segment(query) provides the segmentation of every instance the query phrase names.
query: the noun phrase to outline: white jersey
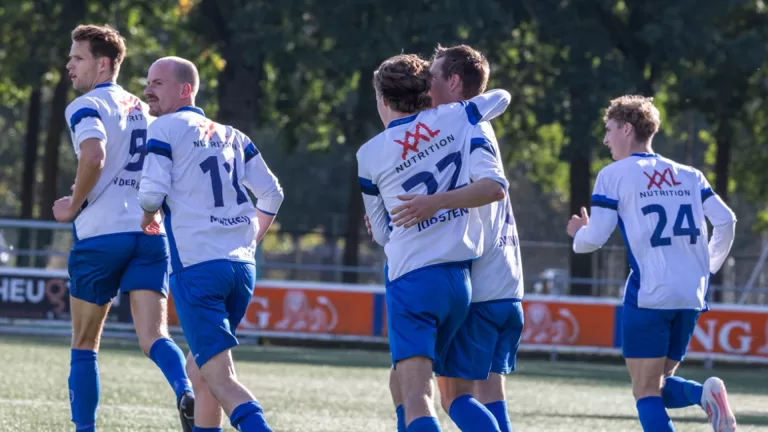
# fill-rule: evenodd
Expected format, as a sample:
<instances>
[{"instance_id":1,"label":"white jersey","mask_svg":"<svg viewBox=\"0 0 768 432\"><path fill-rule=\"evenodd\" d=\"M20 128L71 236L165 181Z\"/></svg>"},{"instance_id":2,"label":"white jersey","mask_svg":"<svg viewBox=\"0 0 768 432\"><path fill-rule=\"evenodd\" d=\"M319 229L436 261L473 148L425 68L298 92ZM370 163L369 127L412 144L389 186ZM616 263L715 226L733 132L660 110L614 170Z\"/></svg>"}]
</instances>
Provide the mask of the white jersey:
<instances>
[{"instance_id":1,"label":"white jersey","mask_svg":"<svg viewBox=\"0 0 768 432\"><path fill-rule=\"evenodd\" d=\"M269 215L276 214L282 202L283 194L277 179L268 168L259 152L248 137L234 128L216 123L206 118L201 108L187 106L176 112L159 117L148 130L148 152L141 180L140 193L142 202L163 202L164 222L168 235L173 273L196 263L222 259L249 262L254 262L258 224L256 208ZM255 208L244 188L249 189L258 200Z\"/></svg>"},{"instance_id":2,"label":"white jersey","mask_svg":"<svg viewBox=\"0 0 768 432\"><path fill-rule=\"evenodd\" d=\"M472 291L472 302L480 302L503 299L522 299L524 290L521 258L518 235L510 199L508 193L504 200L494 202L479 208L478 210L483 229L484 243L482 256L472 263L471 271ZM500 170L504 173L498 144L492 126L485 122L477 126L471 142L471 156L481 153L490 154ZM478 157L471 157L472 164L470 171L474 181L479 180L475 177L477 170L474 166L478 161Z\"/></svg>"},{"instance_id":3,"label":"white jersey","mask_svg":"<svg viewBox=\"0 0 768 432\"><path fill-rule=\"evenodd\" d=\"M429 194L456 189L469 183L470 138L475 125L502 114L510 102L509 92L496 89L465 102L444 105L393 121L388 125L387 129L363 145L357 153L358 171L366 212L371 221L374 238L379 244L384 245L388 261L388 280L394 280L411 271L430 265L471 260L481 255L483 246L482 226L476 209L441 210L433 217L410 228L391 226L387 229L381 229L390 218L390 212L403 202L396 197L405 193ZM506 180L495 164L489 164L487 177L506 185Z\"/></svg>"},{"instance_id":4,"label":"white jersey","mask_svg":"<svg viewBox=\"0 0 768 432\"><path fill-rule=\"evenodd\" d=\"M628 158L615 162L601 170L595 184L589 224L578 231L574 239L574 251L578 253L589 252L603 246L618 223L624 237L631 271L625 287L625 303L643 308L662 309L706 309L705 299L710 274L717 271L727 255L731 242L707 244L708 234L705 215L716 228L735 223L735 215L712 190L704 175L699 171L655 154L635 153Z\"/></svg>"},{"instance_id":5,"label":"white jersey","mask_svg":"<svg viewBox=\"0 0 768 432\"><path fill-rule=\"evenodd\" d=\"M81 143L90 138L101 140L105 148L105 159L101 174L93 190L89 193L81 211L74 222L76 240L109 234L129 232L141 232L140 224L142 213L138 200L138 190L142 167L145 159L147 128L154 118L149 116L147 107L135 96L113 83L103 83L68 104L65 115L70 128L74 149L79 161Z\"/></svg>"}]
</instances>

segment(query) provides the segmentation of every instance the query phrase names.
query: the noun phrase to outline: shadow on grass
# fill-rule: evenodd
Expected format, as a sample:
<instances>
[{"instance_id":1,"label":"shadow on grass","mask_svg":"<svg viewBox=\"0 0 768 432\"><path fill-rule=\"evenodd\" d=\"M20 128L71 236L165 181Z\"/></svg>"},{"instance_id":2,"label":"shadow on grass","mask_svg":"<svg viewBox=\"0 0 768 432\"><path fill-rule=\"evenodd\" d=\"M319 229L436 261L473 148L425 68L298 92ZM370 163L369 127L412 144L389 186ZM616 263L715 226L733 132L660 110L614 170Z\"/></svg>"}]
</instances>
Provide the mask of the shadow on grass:
<instances>
[{"instance_id":1,"label":"shadow on grass","mask_svg":"<svg viewBox=\"0 0 768 432\"><path fill-rule=\"evenodd\" d=\"M579 414L566 414L550 413L527 412L523 414L526 418L536 417L549 418L554 417L580 419L613 420L621 420L638 421L638 416L622 415ZM737 424L743 426L768 426L768 416L752 412L742 414L738 413L736 415ZM703 412L701 419L688 417L674 418L674 411L670 411L673 423L682 424L708 424L707 419Z\"/></svg>"}]
</instances>

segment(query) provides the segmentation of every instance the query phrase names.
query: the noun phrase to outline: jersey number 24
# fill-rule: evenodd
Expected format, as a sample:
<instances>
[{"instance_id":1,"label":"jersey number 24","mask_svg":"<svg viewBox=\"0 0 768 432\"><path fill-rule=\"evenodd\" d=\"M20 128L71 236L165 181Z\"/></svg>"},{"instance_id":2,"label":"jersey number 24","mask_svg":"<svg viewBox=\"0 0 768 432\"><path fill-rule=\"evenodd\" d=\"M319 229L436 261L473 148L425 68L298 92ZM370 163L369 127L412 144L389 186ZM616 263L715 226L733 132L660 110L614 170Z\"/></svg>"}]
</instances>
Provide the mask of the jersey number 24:
<instances>
[{"instance_id":1,"label":"jersey number 24","mask_svg":"<svg viewBox=\"0 0 768 432\"><path fill-rule=\"evenodd\" d=\"M700 229L695 225L692 207L690 204L683 204L679 207L673 228L673 236L690 236L690 244L696 244L698 238L701 234ZM644 215L648 215L653 213L658 215L658 223L651 237L651 247L657 247L671 245L671 238L662 236L665 227L667 223L667 214L665 209L662 205L656 204L652 204L646 206L641 209ZM684 222L688 227L683 227Z\"/></svg>"}]
</instances>

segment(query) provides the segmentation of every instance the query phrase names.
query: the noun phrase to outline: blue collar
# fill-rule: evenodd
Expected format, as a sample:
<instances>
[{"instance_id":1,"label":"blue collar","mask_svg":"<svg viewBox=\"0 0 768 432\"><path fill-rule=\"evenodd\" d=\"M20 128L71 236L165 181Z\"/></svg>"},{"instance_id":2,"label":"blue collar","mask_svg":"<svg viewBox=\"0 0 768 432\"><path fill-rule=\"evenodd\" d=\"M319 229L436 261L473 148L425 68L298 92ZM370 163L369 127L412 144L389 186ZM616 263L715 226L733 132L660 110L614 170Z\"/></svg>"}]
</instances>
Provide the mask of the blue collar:
<instances>
[{"instance_id":1,"label":"blue collar","mask_svg":"<svg viewBox=\"0 0 768 432\"><path fill-rule=\"evenodd\" d=\"M631 156L644 157L659 157L660 155L658 154L642 152L638 152L636 153L632 153Z\"/></svg>"},{"instance_id":2,"label":"blue collar","mask_svg":"<svg viewBox=\"0 0 768 432\"><path fill-rule=\"evenodd\" d=\"M93 88L103 88L115 86L115 87L119 87L116 83L110 82L105 82L97 85Z\"/></svg>"},{"instance_id":3,"label":"blue collar","mask_svg":"<svg viewBox=\"0 0 768 432\"><path fill-rule=\"evenodd\" d=\"M178 112L185 111L189 111L197 113L203 116L205 116L204 112L201 108L193 106L185 106L175 111Z\"/></svg>"},{"instance_id":4,"label":"blue collar","mask_svg":"<svg viewBox=\"0 0 768 432\"><path fill-rule=\"evenodd\" d=\"M415 120L418 115L418 113L417 113L410 116L397 119L392 121L388 124L387 128L391 128L399 126L405 124L409 123Z\"/></svg>"}]
</instances>

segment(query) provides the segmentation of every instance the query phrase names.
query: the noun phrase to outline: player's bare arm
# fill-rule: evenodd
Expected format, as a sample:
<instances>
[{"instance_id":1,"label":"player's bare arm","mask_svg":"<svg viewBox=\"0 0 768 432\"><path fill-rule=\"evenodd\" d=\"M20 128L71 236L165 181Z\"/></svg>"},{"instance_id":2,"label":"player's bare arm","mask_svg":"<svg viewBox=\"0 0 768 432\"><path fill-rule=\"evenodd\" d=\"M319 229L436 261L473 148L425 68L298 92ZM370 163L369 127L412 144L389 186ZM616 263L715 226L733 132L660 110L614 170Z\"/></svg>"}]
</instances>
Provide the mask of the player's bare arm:
<instances>
[{"instance_id":1,"label":"player's bare arm","mask_svg":"<svg viewBox=\"0 0 768 432\"><path fill-rule=\"evenodd\" d=\"M396 226L404 226L408 228L430 218L441 209L476 208L497 201L503 200L507 195L503 185L494 180L488 179L481 179L465 187L432 195L407 194L398 196L404 203L392 210L393 222Z\"/></svg>"},{"instance_id":2,"label":"player's bare arm","mask_svg":"<svg viewBox=\"0 0 768 432\"><path fill-rule=\"evenodd\" d=\"M256 239L257 243L261 241L271 226L275 219L275 215L271 215L257 209L257 217L259 225L259 231L257 234Z\"/></svg>"},{"instance_id":3,"label":"player's bare arm","mask_svg":"<svg viewBox=\"0 0 768 432\"><path fill-rule=\"evenodd\" d=\"M78 165L75 183L72 196L64 197L56 201L53 207L53 211L55 219L60 222L69 222L73 220L83 205L88 195L93 189L100 177L104 165L105 157L105 142L96 138L88 138L80 144L81 153Z\"/></svg>"},{"instance_id":4,"label":"player's bare arm","mask_svg":"<svg viewBox=\"0 0 768 432\"><path fill-rule=\"evenodd\" d=\"M574 238L579 229L585 226L589 223L589 216L585 207L581 207L581 216L576 215L572 215L570 219L567 224L567 231L569 235Z\"/></svg>"}]
</instances>

